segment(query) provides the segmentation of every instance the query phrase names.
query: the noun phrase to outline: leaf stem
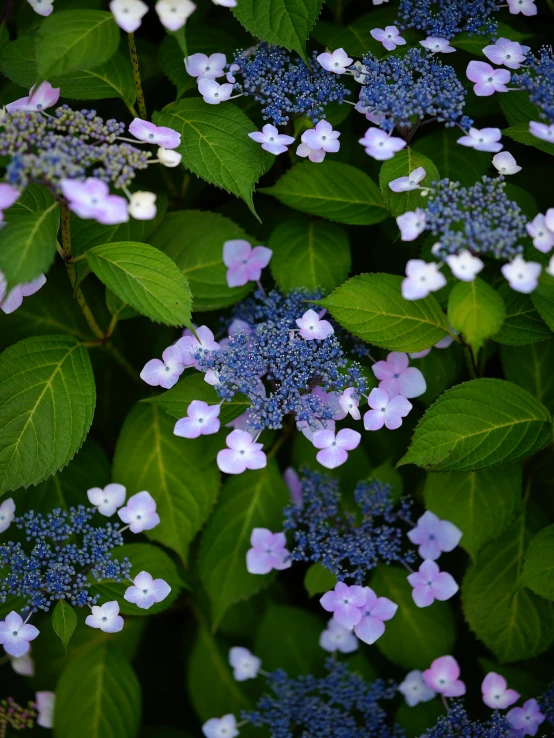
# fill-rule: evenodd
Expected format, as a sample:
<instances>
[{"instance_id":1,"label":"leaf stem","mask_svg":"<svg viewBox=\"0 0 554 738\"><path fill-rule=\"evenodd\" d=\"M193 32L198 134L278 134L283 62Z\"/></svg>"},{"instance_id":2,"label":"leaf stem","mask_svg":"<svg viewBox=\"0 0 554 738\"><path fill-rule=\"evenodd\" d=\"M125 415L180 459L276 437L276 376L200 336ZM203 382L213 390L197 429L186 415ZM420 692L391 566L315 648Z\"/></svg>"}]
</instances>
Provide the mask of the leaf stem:
<instances>
[{"instance_id":1,"label":"leaf stem","mask_svg":"<svg viewBox=\"0 0 554 738\"><path fill-rule=\"evenodd\" d=\"M147 112L144 94L142 87L138 57L135 42L134 33L128 33L128 43L131 62L133 71L133 75L136 92L138 109L141 118L147 121Z\"/></svg>"}]
</instances>

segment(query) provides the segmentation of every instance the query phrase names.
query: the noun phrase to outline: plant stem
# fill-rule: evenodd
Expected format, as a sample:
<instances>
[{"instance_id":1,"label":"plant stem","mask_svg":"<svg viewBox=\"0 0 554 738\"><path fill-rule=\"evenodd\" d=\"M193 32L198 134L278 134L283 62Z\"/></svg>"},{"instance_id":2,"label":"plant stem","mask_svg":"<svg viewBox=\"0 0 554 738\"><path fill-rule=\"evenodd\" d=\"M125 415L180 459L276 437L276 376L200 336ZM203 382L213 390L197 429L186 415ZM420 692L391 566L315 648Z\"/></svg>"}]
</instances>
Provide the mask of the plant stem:
<instances>
[{"instance_id":1,"label":"plant stem","mask_svg":"<svg viewBox=\"0 0 554 738\"><path fill-rule=\"evenodd\" d=\"M128 33L128 42L129 50L133 72L133 75L136 92L138 109L141 118L147 121L147 112L144 95L142 87L139 65L135 42L134 33Z\"/></svg>"},{"instance_id":2,"label":"plant stem","mask_svg":"<svg viewBox=\"0 0 554 738\"><path fill-rule=\"evenodd\" d=\"M70 220L70 214L66 205L62 202L61 209L62 252L68 274L75 297L92 332L99 340L104 341L105 339L104 333L96 321L87 303L82 291L78 286L76 289L77 276L75 268L71 262L72 258L71 245Z\"/></svg>"},{"instance_id":3,"label":"plant stem","mask_svg":"<svg viewBox=\"0 0 554 738\"><path fill-rule=\"evenodd\" d=\"M131 114L134 118L135 118L139 117L138 113L133 105L128 101L124 99L123 101Z\"/></svg>"}]
</instances>

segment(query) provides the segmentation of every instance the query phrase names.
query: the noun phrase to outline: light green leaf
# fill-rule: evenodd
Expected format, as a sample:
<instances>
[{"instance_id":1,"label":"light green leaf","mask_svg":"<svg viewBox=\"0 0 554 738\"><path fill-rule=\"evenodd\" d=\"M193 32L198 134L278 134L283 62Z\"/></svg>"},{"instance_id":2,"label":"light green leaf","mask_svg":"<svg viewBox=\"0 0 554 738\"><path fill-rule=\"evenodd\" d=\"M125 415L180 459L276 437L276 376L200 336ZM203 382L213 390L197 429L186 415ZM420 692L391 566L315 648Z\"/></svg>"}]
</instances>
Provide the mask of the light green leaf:
<instances>
[{"instance_id":1,"label":"light green leaf","mask_svg":"<svg viewBox=\"0 0 554 738\"><path fill-rule=\"evenodd\" d=\"M427 174L419 186L423 187L439 180L440 176L435 164L426 156L416 151L412 147L408 147L399 152L391 159L383 163L380 170L379 181L384 201L394 217L409 210L413 211L417 208L426 208L428 198L422 196L421 191L417 189L401 193L395 193L389 188L389 183L398 178L407 176L416 169L422 166Z\"/></svg>"},{"instance_id":2,"label":"light green leaf","mask_svg":"<svg viewBox=\"0 0 554 738\"><path fill-rule=\"evenodd\" d=\"M44 20L40 26L36 50L37 72L41 79L67 75L77 69L91 69L108 61L117 49L120 38L120 32L112 13L96 10L68 10L53 14Z\"/></svg>"},{"instance_id":3,"label":"light green leaf","mask_svg":"<svg viewBox=\"0 0 554 738\"><path fill-rule=\"evenodd\" d=\"M303 219L283 222L272 232L267 246L274 251L270 264L272 274L280 289L284 292L297 288L312 290L321 288L328 293L343 282L348 275L351 265L350 247L348 237L344 229L337 225L314 220Z\"/></svg>"},{"instance_id":4,"label":"light green leaf","mask_svg":"<svg viewBox=\"0 0 554 738\"><path fill-rule=\"evenodd\" d=\"M254 652L262 661L264 670L284 669L289 675L294 676L311 674L323 665L325 655L319 644L320 633L325 629L325 623L312 613L300 608L274 604L270 604L260 621L254 638ZM275 633L279 633L279 638L275 638Z\"/></svg>"},{"instance_id":5,"label":"light green leaf","mask_svg":"<svg viewBox=\"0 0 554 738\"><path fill-rule=\"evenodd\" d=\"M56 245L59 222L58 203L54 202L45 211L29 212L12 215L6 214L6 224L2 230L2 247L0 251L0 271L7 280L9 287L28 282L48 271L54 260L56 252Z\"/></svg>"},{"instance_id":6,"label":"light green leaf","mask_svg":"<svg viewBox=\"0 0 554 738\"><path fill-rule=\"evenodd\" d=\"M512 521L521 504L522 478L522 466L511 466L464 473L446 474L428 474L425 486L425 503L427 508L443 519L448 519L464 532L460 544L474 559L482 547L490 540L503 532Z\"/></svg>"},{"instance_id":7,"label":"light green leaf","mask_svg":"<svg viewBox=\"0 0 554 738\"><path fill-rule=\"evenodd\" d=\"M472 282L459 281L450 292L448 304L448 318L452 327L464 336L466 342L470 344L474 352L478 352L485 340L499 332L506 315L505 304L499 294L483 280L477 277Z\"/></svg>"},{"instance_id":8,"label":"light green leaf","mask_svg":"<svg viewBox=\"0 0 554 738\"><path fill-rule=\"evenodd\" d=\"M221 309L245 298L252 288L252 283L236 288L229 288L226 279L227 268L222 261L224 241L235 239L247 240L254 245L254 241L245 233L243 229L228 218L217 213L195 210L185 210L168 214L150 239L150 243L172 259L187 279L192 292L195 311Z\"/></svg>"},{"instance_id":9,"label":"light green leaf","mask_svg":"<svg viewBox=\"0 0 554 738\"><path fill-rule=\"evenodd\" d=\"M352 166L332 161L324 161L315 167L310 161L297 164L280 178L272 187L260 188L260 192L274 196L282 203L297 210L319 216L337 222L354 225L371 225L382 221L389 215L378 187L364 171Z\"/></svg>"},{"instance_id":10,"label":"light green leaf","mask_svg":"<svg viewBox=\"0 0 554 738\"><path fill-rule=\"evenodd\" d=\"M524 552L535 529L526 519L523 513L502 535L483 548L477 559L467 572L462 585L462 602L465 617L472 631L495 655L501 663L533 658L547 649L554 641L554 605L523 588L514 593L514 588L522 573Z\"/></svg>"},{"instance_id":11,"label":"light green leaf","mask_svg":"<svg viewBox=\"0 0 554 738\"><path fill-rule=\"evenodd\" d=\"M52 627L62 642L66 650L71 637L77 626L77 616L74 610L69 603L62 599L59 599L52 613Z\"/></svg>"},{"instance_id":12,"label":"light green leaf","mask_svg":"<svg viewBox=\"0 0 554 738\"><path fill-rule=\"evenodd\" d=\"M247 472L243 475L228 478L223 487L220 499L201 539L199 555L199 567L200 577L211 602L213 629L216 629L223 616L230 606L255 594L270 583L272 577L249 574L245 564L252 530L258 526L275 531L282 529L282 509L290 498L275 462L271 459L265 469Z\"/></svg>"},{"instance_id":13,"label":"light green leaf","mask_svg":"<svg viewBox=\"0 0 554 738\"><path fill-rule=\"evenodd\" d=\"M450 653L455 641L454 621L449 603L436 601L431 608L418 608L412 600L412 588L407 580L408 572L395 566L378 565L373 574L370 586L378 596L390 598L399 607L394 617L386 623L385 633L375 644L376 648L390 660L406 669L425 669L437 657Z\"/></svg>"},{"instance_id":14,"label":"light green leaf","mask_svg":"<svg viewBox=\"0 0 554 738\"><path fill-rule=\"evenodd\" d=\"M522 351L520 347L508 346L501 346L501 353L502 366L506 379L524 388L532 394L552 412L554 408L554 373L551 369L554 365L554 342L551 340L529 345Z\"/></svg>"},{"instance_id":15,"label":"light green leaf","mask_svg":"<svg viewBox=\"0 0 554 738\"><path fill-rule=\"evenodd\" d=\"M321 10L323 0L241 0L233 10L235 16L251 35L278 46L283 46L298 53L307 61L305 45L311 30Z\"/></svg>"},{"instance_id":16,"label":"light green leaf","mask_svg":"<svg viewBox=\"0 0 554 738\"><path fill-rule=\"evenodd\" d=\"M92 646L77 654L69 662L56 687L54 738L107 738L137 738L141 720L141 692L139 682L127 659L108 642L97 646Z\"/></svg>"},{"instance_id":17,"label":"light green leaf","mask_svg":"<svg viewBox=\"0 0 554 738\"><path fill-rule=\"evenodd\" d=\"M256 129L256 125L248 118L244 112L231 103L220 106L209 105L199 98L189 98L168 106L161 112L153 113L153 120L157 125L168 126L181 133L181 145L176 149L182 156L182 164L195 175L220 188L243 199L255 216L255 211L252 197L255 184L268 167L270 162L269 155L247 136Z\"/></svg>"},{"instance_id":18,"label":"light green leaf","mask_svg":"<svg viewBox=\"0 0 554 738\"><path fill-rule=\"evenodd\" d=\"M529 132L529 122L521 122L502 131L502 135L507 137L519 143L532 146L548 154L554 155L554 144L549 143L538 138Z\"/></svg>"},{"instance_id":19,"label":"light green leaf","mask_svg":"<svg viewBox=\"0 0 554 738\"><path fill-rule=\"evenodd\" d=\"M554 331L554 277L543 273L540 278L538 287L534 291L531 296L533 304L540 315L551 331Z\"/></svg>"},{"instance_id":20,"label":"light green leaf","mask_svg":"<svg viewBox=\"0 0 554 738\"><path fill-rule=\"evenodd\" d=\"M525 295L512 290L506 282L500 286L498 292L504 301L506 309L506 317L500 331L492 338L498 343L517 346L525 345L550 339L552 334L548 327L535 309L530 295Z\"/></svg>"},{"instance_id":21,"label":"light green leaf","mask_svg":"<svg viewBox=\"0 0 554 738\"><path fill-rule=\"evenodd\" d=\"M552 440L551 417L547 409L526 391L508 381L497 379L476 379L459 385L445 392L426 413L417 426L409 449L398 465L412 463L431 471L471 471L518 461L538 451Z\"/></svg>"},{"instance_id":22,"label":"light green leaf","mask_svg":"<svg viewBox=\"0 0 554 738\"><path fill-rule=\"evenodd\" d=\"M13 345L0 354L0 494L22 486L26 487L40 482L67 465L83 443L92 422L96 397L93 372L87 350L73 338L67 336L32 337Z\"/></svg>"},{"instance_id":23,"label":"light green leaf","mask_svg":"<svg viewBox=\"0 0 554 738\"><path fill-rule=\"evenodd\" d=\"M191 304L192 300L188 283L173 261L163 253L149 245L135 242L116 242L97 246L87 252L87 260L91 268L101 281L121 299L139 312L157 322L172 326L191 326Z\"/></svg>"},{"instance_id":24,"label":"light green leaf","mask_svg":"<svg viewBox=\"0 0 554 738\"><path fill-rule=\"evenodd\" d=\"M520 581L525 586L532 590L535 594L554 602L554 525L550 525L539 532L532 538L525 554L525 560Z\"/></svg>"},{"instance_id":25,"label":"light green leaf","mask_svg":"<svg viewBox=\"0 0 554 738\"><path fill-rule=\"evenodd\" d=\"M444 338L448 331L448 324L446 318L434 296L430 295L423 300L409 301L402 299L400 288L402 278L396 275L382 274L363 274L350 279L318 303L326 307L334 318L348 331L368 342L390 350L416 352L428 348Z\"/></svg>"},{"instance_id":26,"label":"light green leaf","mask_svg":"<svg viewBox=\"0 0 554 738\"><path fill-rule=\"evenodd\" d=\"M471 186L483 175L489 171L490 160L485 153L463 147L456 143L461 134L459 129L441 127L441 129L420 139L416 138L413 148L431 159L434 163L443 178L448 178L455 181L459 181L463 186Z\"/></svg>"},{"instance_id":27,"label":"light green leaf","mask_svg":"<svg viewBox=\"0 0 554 738\"><path fill-rule=\"evenodd\" d=\"M186 416L188 407L193 400L199 400L211 404L218 404L221 400L213 387L205 382L203 373L193 373L185 376L171 389L144 400L143 402L153 404L162 408L174 418L179 419ZM220 416L221 426L225 425L238 417L246 411L250 405L250 401L245 396L237 394L229 402L225 401L221 407Z\"/></svg>"},{"instance_id":28,"label":"light green leaf","mask_svg":"<svg viewBox=\"0 0 554 738\"><path fill-rule=\"evenodd\" d=\"M5 220L9 222L10 217L16 217L23 214L34 213L47 210L55 202L55 198L47 187L31 182L25 188L20 195L17 201L11 207L4 211ZM56 210L56 217L59 225L59 211Z\"/></svg>"},{"instance_id":29,"label":"light green leaf","mask_svg":"<svg viewBox=\"0 0 554 738\"><path fill-rule=\"evenodd\" d=\"M161 523L146 533L148 537L163 544L178 553L182 560L186 561L190 543L206 521L217 497L219 488L219 473L214 463L203 463L203 450L209 442L206 438L188 440L172 435L175 421L154 405L137 404L126 419L117 442L114 460L114 479L125 486L129 496L144 490L149 491L156 501Z\"/></svg>"},{"instance_id":30,"label":"light green leaf","mask_svg":"<svg viewBox=\"0 0 554 738\"><path fill-rule=\"evenodd\" d=\"M334 588L338 578L333 574L320 563L311 564L306 573L304 579L304 585L310 598L317 594L322 594Z\"/></svg>"}]
</instances>

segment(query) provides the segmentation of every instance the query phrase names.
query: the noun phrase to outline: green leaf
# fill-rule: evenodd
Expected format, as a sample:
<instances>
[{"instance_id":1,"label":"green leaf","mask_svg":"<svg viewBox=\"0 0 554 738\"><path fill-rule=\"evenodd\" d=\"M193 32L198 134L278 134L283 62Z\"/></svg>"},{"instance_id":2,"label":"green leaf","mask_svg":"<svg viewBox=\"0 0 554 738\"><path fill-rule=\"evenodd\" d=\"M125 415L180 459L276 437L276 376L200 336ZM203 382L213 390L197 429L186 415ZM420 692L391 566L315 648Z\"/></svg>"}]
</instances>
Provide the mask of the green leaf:
<instances>
[{"instance_id":1,"label":"green leaf","mask_svg":"<svg viewBox=\"0 0 554 738\"><path fill-rule=\"evenodd\" d=\"M461 135L459 129L442 127L441 129L416 141L413 147L416 151L425 155L433 161L442 177L458 181L464 186L474 185L477 180L489 170L490 161L485 153L462 147L456 142Z\"/></svg>"},{"instance_id":2,"label":"green leaf","mask_svg":"<svg viewBox=\"0 0 554 738\"><path fill-rule=\"evenodd\" d=\"M378 27L383 28L387 25L394 24L396 16L396 8L381 8L357 17L352 21L344 26L321 20L315 25L312 35L317 41L323 44L329 49L344 48L349 55L356 57L365 56L368 51L379 59L385 53L382 44L374 39L369 32Z\"/></svg>"},{"instance_id":3,"label":"green leaf","mask_svg":"<svg viewBox=\"0 0 554 738\"><path fill-rule=\"evenodd\" d=\"M52 617L52 627L62 642L66 650L69 642L77 626L77 615L71 605L64 600L60 599L53 610Z\"/></svg>"},{"instance_id":4,"label":"green leaf","mask_svg":"<svg viewBox=\"0 0 554 738\"><path fill-rule=\"evenodd\" d=\"M554 602L554 524L543 529L532 538L525 554L525 560L520 581L537 595Z\"/></svg>"},{"instance_id":5,"label":"green leaf","mask_svg":"<svg viewBox=\"0 0 554 738\"><path fill-rule=\"evenodd\" d=\"M517 142L525 145L529 145L542 151L548 154L554 155L554 144L549 143L538 138L529 132L529 126L528 122L521 122L502 131L502 135L512 139Z\"/></svg>"},{"instance_id":6,"label":"green leaf","mask_svg":"<svg viewBox=\"0 0 554 738\"><path fill-rule=\"evenodd\" d=\"M448 304L448 318L452 327L464 336L466 343L470 344L474 352L478 352L485 340L499 332L506 315L504 302L498 293L484 281L477 277L472 282L459 281L450 292Z\"/></svg>"},{"instance_id":7,"label":"green leaf","mask_svg":"<svg viewBox=\"0 0 554 738\"><path fill-rule=\"evenodd\" d=\"M307 61L305 45L311 30L321 10L323 0L241 0L233 10L234 15L246 29L252 35L277 46L282 46L299 54Z\"/></svg>"},{"instance_id":8,"label":"green leaf","mask_svg":"<svg viewBox=\"0 0 554 738\"><path fill-rule=\"evenodd\" d=\"M282 292L288 292L296 288L304 288L311 291L321 287L325 292L330 292L345 280L350 270L351 264L350 247L347 234L340 226L313 220L304 219L284 222L277 226L273 231L268 242L268 247L274 251L270 264L272 274Z\"/></svg>"},{"instance_id":9,"label":"green leaf","mask_svg":"<svg viewBox=\"0 0 554 738\"><path fill-rule=\"evenodd\" d=\"M407 301L402 298L400 288L402 278L396 275L382 274L362 274L349 280L336 289L331 295L319 301L346 330L368 342L390 350L416 352L428 348L444 338L448 331L448 324L446 318L434 296L430 295L426 299L415 301Z\"/></svg>"},{"instance_id":10,"label":"green leaf","mask_svg":"<svg viewBox=\"0 0 554 738\"><path fill-rule=\"evenodd\" d=\"M333 574L320 563L316 563L309 566L304 578L304 586L310 598L317 594L321 594L333 589L337 581L337 577Z\"/></svg>"},{"instance_id":11,"label":"green leaf","mask_svg":"<svg viewBox=\"0 0 554 738\"><path fill-rule=\"evenodd\" d=\"M521 123L529 123L529 121L540 121L540 111L529 99L528 95L526 93L515 95L499 95L500 106L510 126L515 126Z\"/></svg>"},{"instance_id":12,"label":"green leaf","mask_svg":"<svg viewBox=\"0 0 554 738\"><path fill-rule=\"evenodd\" d=\"M56 252L57 235L59 224L58 203L54 202L45 211L31 212L25 212L11 217L6 213L7 224L2 230L2 248L0 252L0 271L7 280L10 287L30 281L48 271L54 260Z\"/></svg>"},{"instance_id":13,"label":"green leaf","mask_svg":"<svg viewBox=\"0 0 554 738\"><path fill-rule=\"evenodd\" d=\"M431 471L471 471L518 461L538 451L552 440L551 417L547 409L526 391L508 381L497 379L476 379L459 385L445 392L426 413L417 426L409 449L400 461L399 466L412 463Z\"/></svg>"},{"instance_id":14,"label":"green leaf","mask_svg":"<svg viewBox=\"0 0 554 738\"><path fill-rule=\"evenodd\" d=\"M451 652L455 639L454 621L449 604L445 602L435 602L432 608L418 608L412 600L412 588L407 580L408 572L395 566L378 565L371 579L371 588L380 596L387 597L399 606L394 617L386 623L385 633L375 644L378 650L391 661L407 669L426 669L435 658Z\"/></svg>"},{"instance_id":15,"label":"green leaf","mask_svg":"<svg viewBox=\"0 0 554 738\"><path fill-rule=\"evenodd\" d=\"M311 674L323 665L324 654L319 644L320 633L324 630L324 623L315 615L300 608L274 604L270 604L259 623L254 640L254 652L262 661L264 670L271 671L281 668L292 676ZM275 638L275 633L279 633L279 638Z\"/></svg>"},{"instance_id":16,"label":"green leaf","mask_svg":"<svg viewBox=\"0 0 554 738\"><path fill-rule=\"evenodd\" d=\"M146 571L151 574L154 579L161 578L167 582L171 588L169 595L161 603L156 603L146 610L124 600L124 594L129 585L129 581L119 582L112 580L103 580L100 584L90 577L92 584L90 588L92 593L100 593L102 602L117 600L120 606L121 615L147 616L152 615L167 609L174 603L183 587L183 583L179 576L176 565L164 550L155 545L142 543L133 543L123 545L115 550L112 555L114 559L121 560L126 557L131 561L131 579L135 578L141 571Z\"/></svg>"},{"instance_id":17,"label":"green leaf","mask_svg":"<svg viewBox=\"0 0 554 738\"><path fill-rule=\"evenodd\" d=\"M210 599L212 612L212 625L215 630L223 616L230 606L257 593L271 581L271 575L263 576L248 573L245 563L252 530L257 527L267 528L274 531L282 529L282 509L288 500L288 493L275 462L271 459L265 469L249 472L237 477L229 477L223 487L219 501L201 539L199 555L199 567L200 577Z\"/></svg>"},{"instance_id":18,"label":"green leaf","mask_svg":"<svg viewBox=\"0 0 554 738\"><path fill-rule=\"evenodd\" d=\"M54 738L107 738L136 738L141 721L141 694L139 681L127 660L109 642L101 645L88 648L70 660L56 687L56 696Z\"/></svg>"},{"instance_id":19,"label":"green leaf","mask_svg":"<svg viewBox=\"0 0 554 738\"><path fill-rule=\"evenodd\" d=\"M181 145L176 149L182 156L182 164L195 175L216 186L242 199L256 216L252 197L255 185L270 163L269 155L257 144L248 137L248 133L256 130L256 126L243 111L230 102L220 107L211 105L198 98L189 98L168 106L161 112L153 113L153 120L157 125L168 126L181 133Z\"/></svg>"},{"instance_id":20,"label":"green leaf","mask_svg":"<svg viewBox=\"0 0 554 738\"><path fill-rule=\"evenodd\" d=\"M535 309L530 295L526 295L513 291L506 282L500 286L498 292L504 301L506 309L506 317L500 331L493 338L498 343L517 346L526 345L550 339L552 335L548 327Z\"/></svg>"},{"instance_id":21,"label":"green leaf","mask_svg":"<svg viewBox=\"0 0 554 738\"><path fill-rule=\"evenodd\" d=\"M540 278L538 286L531 296L533 304L540 315L551 331L554 331L554 277L543 273Z\"/></svg>"},{"instance_id":22,"label":"green leaf","mask_svg":"<svg viewBox=\"0 0 554 738\"><path fill-rule=\"evenodd\" d=\"M490 43L486 36L474 34L462 33L457 35L451 40L451 44L455 47L473 54L478 54L484 56L481 52L483 48ZM507 38L514 41L520 41L532 37L527 33L523 33L500 21L497 27L497 36ZM503 95L499 97L509 97Z\"/></svg>"},{"instance_id":23,"label":"green leaf","mask_svg":"<svg viewBox=\"0 0 554 738\"><path fill-rule=\"evenodd\" d=\"M40 80L58 76L65 76L77 69L91 69L108 61L117 49L120 39L120 31L111 13L97 10L70 10L56 13L45 19L40 26L36 51L37 70Z\"/></svg>"},{"instance_id":24,"label":"green leaf","mask_svg":"<svg viewBox=\"0 0 554 738\"><path fill-rule=\"evenodd\" d=\"M92 422L96 397L93 372L87 350L73 338L67 336L32 337L13 345L0 354L0 493L38 483L67 465L83 443Z\"/></svg>"},{"instance_id":25,"label":"green leaf","mask_svg":"<svg viewBox=\"0 0 554 738\"><path fill-rule=\"evenodd\" d=\"M297 210L322 217L336 222L354 225L370 225L380 222L389 216L378 187L364 171L352 166L332 161L324 161L315 168L310 161L297 164L280 178L272 187L260 188L260 192L274 196L282 203Z\"/></svg>"},{"instance_id":26,"label":"green leaf","mask_svg":"<svg viewBox=\"0 0 554 738\"><path fill-rule=\"evenodd\" d=\"M91 268L101 281L121 299L139 312L157 322L172 326L191 326L191 306L192 300L187 280L181 273L174 262L164 254L150 245L134 242L117 242L97 246L87 252L87 260Z\"/></svg>"},{"instance_id":27,"label":"green leaf","mask_svg":"<svg viewBox=\"0 0 554 738\"><path fill-rule=\"evenodd\" d=\"M194 210L185 210L168 214L150 239L150 243L171 258L188 280L193 297L194 311L221 309L245 298L252 288L252 283L236 288L228 287L226 277L227 268L222 259L224 242L233 239L242 239L253 243L253 239L246 234L242 228L229 219L217 213Z\"/></svg>"},{"instance_id":28,"label":"green leaf","mask_svg":"<svg viewBox=\"0 0 554 738\"><path fill-rule=\"evenodd\" d=\"M177 437L173 433L175 422L155 405L137 404L126 419L117 442L114 460L113 478L126 487L129 496L145 489L155 498L161 523L146 533L148 537L167 546L176 552L184 562L187 558L189 544L204 524L216 500L219 488L219 473L214 464L203 464L202 453L209 441L204 438L189 440Z\"/></svg>"},{"instance_id":29,"label":"green leaf","mask_svg":"<svg viewBox=\"0 0 554 738\"><path fill-rule=\"evenodd\" d=\"M522 573L524 552L535 529L526 521L526 515L522 514L502 535L483 548L477 559L467 572L462 585L462 602L465 617L472 631L493 652L500 662L509 662L532 658L547 649L554 642L554 605L523 588L514 593L514 587Z\"/></svg>"},{"instance_id":30,"label":"green leaf","mask_svg":"<svg viewBox=\"0 0 554 738\"><path fill-rule=\"evenodd\" d=\"M407 176L420 166L425 169L426 175L420 184L421 187L428 186L433 182L440 179L439 173L433 162L424 155L416 151L412 147L408 147L399 152L391 159L383 163L380 170L379 181L384 201L394 217L417 208L426 208L428 198L422 196L420 189L401 193L394 193L389 187L389 183L398 178Z\"/></svg>"},{"instance_id":31,"label":"green leaf","mask_svg":"<svg viewBox=\"0 0 554 738\"><path fill-rule=\"evenodd\" d=\"M521 504L522 470L521 466L509 466L466 473L442 474L428 474L425 486L425 504L427 508L443 519L447 519L456 525L463 533L460 545L474 558L486 543L504 531L514 518Z\"/></svg>"},{"instance_id":32,"label":"green leaf","mask_svg":"<svg viewBox=\"0 0 554 738\"><path fill-rule=\"evenodd\" d=\"M179 419L187 416L188 407L193 400L199 400L211 404L218 404L221 400L213 387L205 382L203 373L194 373L184 377L171 389L142 401L159 406L173 417ZM240 416L250 407L250 401L244 395L236 394L230 402L224 401L221 407L220 416L221 425L223 426Z\"/></svg>"},{"instance_id":33,"label":"green leaf","mask_svg":"<svg viewBox=\"0 0 554 738\"><path fill-rule=\"evenodd\" d=\"M506 379L522 387L533 395L551 411L554 411L554 374L552 370L554 363L554 342L551 340L529 345L523 352L519 347L507 346L502 346L501 351L502 366Z\"/></svg>"},{"instance_id":34,"label":"green leaf","mask_svg":"<svg viewBox=\"0 0 554 738\"><path fill-rule=\"evenodd\" d=\"M453 344L445 350L439 349L433 350L426 356L416 360L416 365L425 377L427 388L424 394L418 397L418 401L428 408L441 394L455 383L463 367L462 349L458 344Z\"/></svg>"},{"instance_id":35,"label":"green leaf","mask_svg":"<svg viewBox=\"0 0 554 738\"><path fill-rule=\"evenodd\" d=\"M8 221L12 217L16 217L23 214L34 213L47 210L55 202L55 198L47 187L31 182L24 189L16 202L11 207L4 211L5 220ZM59 211L56 211L56 217L59 225Z\"/></svg>"}]
</instances>

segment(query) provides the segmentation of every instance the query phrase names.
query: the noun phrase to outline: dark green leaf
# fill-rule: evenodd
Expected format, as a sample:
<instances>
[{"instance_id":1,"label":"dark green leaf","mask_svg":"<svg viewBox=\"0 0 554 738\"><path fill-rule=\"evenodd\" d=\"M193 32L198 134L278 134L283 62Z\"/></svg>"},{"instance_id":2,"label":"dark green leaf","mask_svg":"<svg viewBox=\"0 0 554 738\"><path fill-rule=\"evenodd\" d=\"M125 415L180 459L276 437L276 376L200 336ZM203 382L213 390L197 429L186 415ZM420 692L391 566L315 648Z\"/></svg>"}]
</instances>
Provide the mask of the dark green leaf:
<instances>
[{"instance_id":1,"label":"dark green leaf","mask_svg":"<svg viewBox=\"0 0 554 738\"><path fill-rule=\"evenodd\" d=\"M254 652L262 661L264 670L271 671L280 668L292 676L311 674L323 665L324 653L319 644L320 633L325 629L325 623L313 614L300 608L271 604L266 610L258 626L254 641ZM275 638L275 633L279 633L279 638Z\"/></svg>"},{"instance_id":2,"label":"dark green leaf","mask_svg":"<svg viewBox=\"0 0 554 738\"><path fill-rule=\"evenodd\" d=\"M315 563L309 567L304 578L304 585L310 598L318 594L322 594L333 589L337 581L337 577L333 574L320 563Z\"/></svg>"},{"instance_id":3,"label":"dark green leaf","mask_svg":"<svg viewBox=\"0 0 554 738\"><path fill-rule=\"evenodd\" d=\"M552 335L548 327L535 309L531 297L512 290L507 283L503 283L498 290L505 303L506 311L506 317L500 331L493 337L496 342L508 345L520 346L550 339Z\"/></svg>"},{"instance_id":4,"label":"dark green leaf","mask_svg":"<svg viewBox=\"0 0 554 738\"><path fill-rule=\"evenodd\" d=\"M541 276L538 286L531 295L533 304L540 315L551 331L554 331L554 277L543 273Z\"/></svg>"},{"instance_id":5,"label":"dark green leaf","mask_svg":"<svg viewBox=\"0 0 554 738\"><path fill-rule=\"evenodd\" d=\"M395 193L389 188L389 183L398 178L407 176L417 168L422 167L426 170L426 175L419 186L423 187L439 180L440 176L435 164L426 156L416 151L412 147L408 147L399 152L391 159L383 163L380 170L379 181L384 201L394 217L417 208L426 208L428 198L422 196L421 191L417 189L401 193Z\"/></svg>"},{"instance_id":6,"label":"dark green leaf","mask_svg":"<svg viewBox=\"0 0 554 738\"><path fill-rule=\"evenodd\" d=\"M528 122L521 122L502 131L502 135L507 137L519 143L532 146L548 154L554 155L554 144L549 143L538 138L529 132L529 126Z\"/></svg>"},{"instance_id":7,"label":"dark green leaf","mask_svg":"<svg viewBox=\"0 0 554 738\"><path fill-rule=\"evenodd\" d=\"M440 130L428 135L421 139L416 138L413 148L430 158L434 163L443 178L448 178L454 181L458 181L464 186L471 186L483 175L487 173L490 163L490 159L487 154L463 147L457 144L457 139L461 137L461 132L456 128L449 128L441 127Z\"/></svg>"},{"instance_id":8,"label":"dark green leaf","mask_svg":"<svg viewBox=\"0 0 554 738\"><path fill-rule=\"evenodd\" d=\"M28 282L48 271L54 260L56 249L57 233L59 224L58 203L54 202L44 211L20 213L6 217L7 225L2 228L2 248L0 252L0 270L11 287Z\"/></svg>"},{"instance_id":9,"label":"dark green leaf","mask_svg":"<svg viewBox=\"0 0 554 738\"><path fill-rule=\"evenodd\" d=\"M554 373L551 369L554 365L554 342L551 340L529 345L523 351L520 347L508 346L502 346L501 351L502 365L506 379L521 386L532 394L552 412L554 408Z\"/></svg>"},{"instance_id":10,"label":"dark green leaf","mask_svg":"<svg viewBox=\"0 0 554 738\"><path fill-rule=\"evenodd\" d=\"M69 642L77 625L77 616L71 605L64 600L60 599L53 610L52 617L52 627L62 642L66 650Z\"/></svg>"},{"instance_id":11,"label":"dark green leaf","mask_svg":"<svg viewBox=\"0 0 554 738\"><path fill-rule=\"evenodd\" d=\"M451 326L464 337L475 353L479 351L485 340L498 333L506 316L505 304L499 294L483 280L477 277L472 282L459 281L450 292L448 304L448 318Z\"/></svg>"},{"instance_id":12,"label":"dark green leaf","mask_svg":"<svg viewBox=\"0 0 554 738\"><path fill-rule=\"evenodd\" d=\"M532 538L525 554L525 560L520 581L537 595L554 602L554 525L550 525L539 532Z\"/></svg>"}]
</instances>

